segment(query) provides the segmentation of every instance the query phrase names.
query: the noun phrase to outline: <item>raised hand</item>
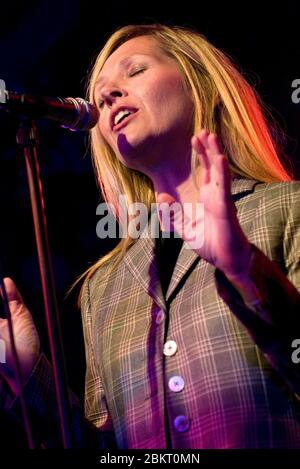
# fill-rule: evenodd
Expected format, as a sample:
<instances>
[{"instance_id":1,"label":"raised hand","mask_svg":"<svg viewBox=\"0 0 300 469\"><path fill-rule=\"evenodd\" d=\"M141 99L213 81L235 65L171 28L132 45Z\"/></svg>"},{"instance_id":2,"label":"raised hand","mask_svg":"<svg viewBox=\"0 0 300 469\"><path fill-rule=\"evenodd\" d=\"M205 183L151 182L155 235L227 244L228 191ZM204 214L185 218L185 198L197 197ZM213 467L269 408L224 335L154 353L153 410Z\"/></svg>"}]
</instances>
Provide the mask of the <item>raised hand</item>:
<instances>
[{"instance_id":1,"label":"raised hand","mask_svg":"<svg viewBox=\"0 0 300 469\"><path fill-rule=\"evenodd\" d=\"M38 358L40 351L40 341L31 315L24 303L22 297L13 281L9 278L5 278L4 281L11 313L15 341L24 383L29 377ZM5 363L0 363L0 374L8 383L15 394L18 394L18 389L16 376L16 372L9 335L8 323L6 319L0 318L0 339L4 341L5 345Z\"/></svg>"},{"instance_id":2,"label":"raised hand","mask_svg":"<svg viewBox=\"0 0 300 469\"><path fill-rule=\"evenodd\" d=\"M227 159L222 152L217 136L213 134L208 134L207 130L202 130L199 135L192 138L192 146L198 155L201 169L200 174L200 186L198 202L203 203L203 211L199 211L198 216L195 211L192 219L189 214L185 214L184 221L184 228L178 226L183 218L175 215L173 224L175 230L180 232L184 240L189 243L193 250L210 263L224 272L229 279L240 279L247 276L250 264L250 244L243 232L238 221L234 204L231 197L231 173ZM163 194L159 196L158 203L165 202L171 203L174 199ZM195 236L198 229L202 232L203 236Z\"/></svg>"}]
</instances>

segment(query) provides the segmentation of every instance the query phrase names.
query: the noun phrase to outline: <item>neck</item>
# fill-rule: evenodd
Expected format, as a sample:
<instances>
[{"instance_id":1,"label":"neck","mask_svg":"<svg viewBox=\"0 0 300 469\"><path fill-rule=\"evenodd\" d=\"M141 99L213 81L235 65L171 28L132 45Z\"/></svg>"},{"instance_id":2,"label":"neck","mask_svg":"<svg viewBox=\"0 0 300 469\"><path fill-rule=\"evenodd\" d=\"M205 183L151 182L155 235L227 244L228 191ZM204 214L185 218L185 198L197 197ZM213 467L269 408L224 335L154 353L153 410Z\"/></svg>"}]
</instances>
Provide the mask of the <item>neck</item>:
<instances>
[{"instance_id":1,"label":"neck","mask_svg":"<svg viewBox=\"0 0 300 469\"><path fill-rule=\"evenodd\" d=\"M191 203L196 202L198 199L199 188L196 187L195 180L193 177L191 171L183 176L178 177L178 175L170 173L160 175L154 182L153 180L156 202L159 195L164 193L168 194L178 202L183 204L188 202ZM196 175L196 181L199 179ZM196 174L200 173L198 170Z\"/></svg>"},{"instance_id":2,"label":"neck","mask_svg":"<svg viewBox=\"0 0 300 469\"><path fill-rule=\"evenodd\" d=\"M179 160L182 162L176 166L168 164L164 165L161 165L159 169L151 174L151 179L154 186L156 202L160 202L162 197L169 199L171 198L173 202L178 202L182 205L191 204L194 208L199 199L199 187L196 186L196 182L199 183L199 178L200 168L197 168L196 174L193 177L191 166L191 159L189 154L189 158L186 158L186 163L182 164L183 160ZM161 219L161 229L164 230L167 228L163 226Z\"/></svg>"}]
</instances>

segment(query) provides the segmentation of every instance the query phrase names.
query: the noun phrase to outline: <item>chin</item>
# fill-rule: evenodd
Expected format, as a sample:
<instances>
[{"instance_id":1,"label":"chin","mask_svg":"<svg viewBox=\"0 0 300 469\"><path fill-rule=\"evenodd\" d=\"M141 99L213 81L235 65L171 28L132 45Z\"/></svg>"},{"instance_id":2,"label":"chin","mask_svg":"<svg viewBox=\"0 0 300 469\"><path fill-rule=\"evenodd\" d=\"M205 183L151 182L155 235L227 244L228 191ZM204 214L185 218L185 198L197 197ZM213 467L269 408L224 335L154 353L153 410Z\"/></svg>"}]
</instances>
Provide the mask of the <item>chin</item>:
<instances>
[{"instance_id":1,"label":"chin","mask_svg":"<svg viewBox=\"0 0 300 469\"><path fill-rule=\"evenodd\" d=\"M117 140L117 145L118 151L121 156L122 160L126 161L130 161L134 162L137 159L144 158L147 153L148 153L147 148L150 144L145 139L141 140L137 138L130 138L123 134L119 134Z\"/></svg>"}]
</instances>

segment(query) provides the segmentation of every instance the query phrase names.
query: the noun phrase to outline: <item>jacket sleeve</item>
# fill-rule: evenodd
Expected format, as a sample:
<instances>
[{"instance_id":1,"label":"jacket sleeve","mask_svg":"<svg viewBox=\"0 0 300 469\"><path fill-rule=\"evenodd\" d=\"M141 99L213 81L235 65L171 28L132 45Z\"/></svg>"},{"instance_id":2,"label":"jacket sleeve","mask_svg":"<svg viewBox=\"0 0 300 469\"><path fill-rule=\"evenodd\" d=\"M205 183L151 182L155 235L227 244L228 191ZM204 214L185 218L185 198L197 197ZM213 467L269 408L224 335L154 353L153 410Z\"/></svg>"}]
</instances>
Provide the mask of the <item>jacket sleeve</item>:
<instances>
[{"instance_id":1,"label":"jacket sleeve","mask_svg":"<svg viewBox=\"0 0 300 469\"><path fill-rule=\"evenodd\" d=\"M300 394L300 363L292 359L294 349L292 343L300 337L300 203L300 195L299 184L293 182L289 187L288 203L284 203L284 209L280 204L280 197L273 203L278 205L278 210L274 212L275 220L278 216L278 224L283 226L281 251L284 261L280 267L270 259L256 246L252 243L252 253L250 273L250 277L258 292L258 300L247 305L237 291L221 271L216 270L215 274L218 293L227 304L232 311L248 330L254 341L259 346L270 363L284 379L292 392L299 398ZM267 238L268 226L262 231Z\"/></svg>"},{"instance_id":2,"label":"jacket sleeve","mask_svg":"<svg viewBox=\"0 0 300 469\"><path fill-rule=\"evenodd\" d=\"M83 292L81 302L81 306L83 329L83 333L85 345L86 361L85 397L85 414L87 419L105 435L105 439L110 447L116 445L115 438L111 416L107 406L105 394L101 380L100 373L100 367L97 363L97 357L94 349L93 332L92 326L93 322L90 295L89 281L86 281L83 288Z\"/></svg>"},{"instance_id":3,"label":"jacket sleeve","mask_svg":"<svg viewBox=\"0 0 300 469\"><path fill-rule=\"evenodd\" d=\"M28 381L24 386L23 393L29 416L30 423L36 447L53 448L60 448L63 446L61 437L60 422L57 406L56 394L55 387L51 365L44 354L42 353L39 358ZM87 446L92 448L97 446L97 431L84 417L81 408L79 400L73 392L69 389L70 417L70 428L73 448L81 448ZM22 416L20 402L20 397L12 394L8 385L3 381L0 387L1 401L1 410L5 412L17 424L22 425Z\"/></svg>"}]
</instances>

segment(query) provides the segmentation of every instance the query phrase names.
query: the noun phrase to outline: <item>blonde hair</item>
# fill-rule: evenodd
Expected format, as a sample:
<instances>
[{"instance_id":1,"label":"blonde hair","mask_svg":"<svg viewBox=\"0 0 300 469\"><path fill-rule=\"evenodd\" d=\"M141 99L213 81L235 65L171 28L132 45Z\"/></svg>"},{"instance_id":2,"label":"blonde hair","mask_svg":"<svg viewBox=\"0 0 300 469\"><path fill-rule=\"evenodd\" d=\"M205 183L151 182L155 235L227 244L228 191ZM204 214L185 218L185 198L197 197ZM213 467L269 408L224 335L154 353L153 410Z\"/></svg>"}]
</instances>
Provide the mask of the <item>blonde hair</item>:
<instances>
[{"instance_id":1,"label":"blonde hair","mask_svg":"<svg viewBox=\"0 0 300 469\"><path fill-rule=\"evenodd\" d=\"M215 132L220 138L233 174L265 182L287 181L292 179L288 172L283 166L278 156L278 146L271 134L275 127L269 130L262 110L266 111L255 91L246 81L228 56L215 47L202 34L186 28L155 24L153 25L130 25L122 28L113 33L99 54L91 71L88 89L88 99L96 105L95 94L95 86L100 72L108 57L121 45L128 40L140 36L150 36L157 41L162 51L177 62L181 70L186 84L191 93L194 104L194 133L198 133L203 127L209 132ZM155 201L152 183L148 177L123 165L116 157L109 145L103 140L98 125L90 133L92 156L97 179L100 185L105 201L114 207L118 218L118 199L121 194L125 195L127 203L142 202L150 209L150 204ZM129 237L121 240L116 247L87 270L81 277L90 278L100 266L112 260L109 271L119 263L128 249L135 241ZM196 155L192 154L193 170L197 164ZM277 130L274 135L278 135Z\"/></svg>"}]
</instances>

